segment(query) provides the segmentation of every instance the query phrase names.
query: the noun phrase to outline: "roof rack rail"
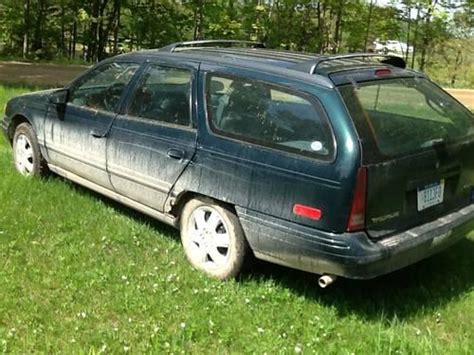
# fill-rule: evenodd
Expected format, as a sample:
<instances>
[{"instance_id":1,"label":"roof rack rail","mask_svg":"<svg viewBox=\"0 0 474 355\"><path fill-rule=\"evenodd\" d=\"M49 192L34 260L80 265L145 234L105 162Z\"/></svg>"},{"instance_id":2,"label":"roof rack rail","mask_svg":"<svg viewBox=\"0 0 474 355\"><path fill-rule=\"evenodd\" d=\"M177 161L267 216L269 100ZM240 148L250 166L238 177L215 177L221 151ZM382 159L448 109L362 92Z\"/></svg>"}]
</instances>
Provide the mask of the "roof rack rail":
<instances>
[{"instance_id":1,"label":"roof rack rail","mask_svg":"<svg viewBox=\"0 0 474 355\"><path fill-rule=\"evenodd\" d=\"M216 46L220 44L223 45L245 45L251 48L265 48L265 45L261 42L248 41L240 40L198 40L194 41L177 42L158 49L159 51L170 52L175 52L178 48L183 48L204 47L213 45Z\"/></svg>"},{"instance_id":2,"label":"roof rack rail","mask_svg":"<svg viewBox=\"0 0 474 355\"><path fill-rule=\"evenodd\" d=\"M393 55L380 54L368 53L355 53L351 54L335 55L323 56L319 57L314 60L312 60L298 64L292 68L294 69L314 74L318 68L321 64L327 62L337 60L341 61L354 59L377 58L383 58L378 62L385 64L391 65L402 69L406 68L406 63L404 59L400 57Z\"/></svg>"}]
</instances>

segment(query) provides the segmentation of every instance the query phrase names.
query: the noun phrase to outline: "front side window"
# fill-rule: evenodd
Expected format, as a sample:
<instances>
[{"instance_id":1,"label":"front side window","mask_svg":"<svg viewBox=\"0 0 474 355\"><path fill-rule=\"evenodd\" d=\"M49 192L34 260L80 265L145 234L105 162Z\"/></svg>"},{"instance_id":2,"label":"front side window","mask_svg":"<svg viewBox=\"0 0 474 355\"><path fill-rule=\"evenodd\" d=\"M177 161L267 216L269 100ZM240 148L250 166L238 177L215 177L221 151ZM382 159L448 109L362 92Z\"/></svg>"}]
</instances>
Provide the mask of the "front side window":
<instances>
[{"instance_id":1,"label":"front side window","mask_svg":"<svg viewBox=\"0 0 474 355\"><path fill-rule=\"evenodd\" d=\"M230 137L237 138L257 144L305 155L315 156L323 160L330 160L334 152L334 146L332 134L322 109L316 102L301 93L274 85L253 80L220 76L208 75L207 84L207 105L211 129L216 132Z\"/></svg>"},{"instance_id":2,"label":"front side window","mask_svg":"<svg viewBox=\"0 0 474 355\"><path fill-rule=\"evenodd\" d=\"M82 80L71 90L68 101L77 106L82 107L105 111L114 112L118 112L121 97L127 85L139 66L139 63L110 63L99 67L93 71Z\"/></svg>"},{"instance_id":3,"label":"front side window","mask_svg":"<svg viewBox=\"0 0 474 355\"><path fill-rule=\"evenodd\" d=\"M391 157L438 145L452 142L474 134L474 119L471 113L438 87L425 79L419 78L397 78L359 83L357 88L347 85L340 88L341 93L355 119L358 126L359 134L373 137L361 137L373 140L382 155ZM364 130L362 124L369 128Z\"/></svg>"},{"instance_id":4,"label":"front side window","mask_svg":"<svg viewBox=\"0 0 474 355\"><path fill-rule=\"evenodd\" d=\"M186 126L190 126L190 100L192 76L192 72L189 70L153 65L146 71L141 82L135 92L129 105L128 114L134 116L154 120L161 122Z\"/></svg>"}]
</instances>

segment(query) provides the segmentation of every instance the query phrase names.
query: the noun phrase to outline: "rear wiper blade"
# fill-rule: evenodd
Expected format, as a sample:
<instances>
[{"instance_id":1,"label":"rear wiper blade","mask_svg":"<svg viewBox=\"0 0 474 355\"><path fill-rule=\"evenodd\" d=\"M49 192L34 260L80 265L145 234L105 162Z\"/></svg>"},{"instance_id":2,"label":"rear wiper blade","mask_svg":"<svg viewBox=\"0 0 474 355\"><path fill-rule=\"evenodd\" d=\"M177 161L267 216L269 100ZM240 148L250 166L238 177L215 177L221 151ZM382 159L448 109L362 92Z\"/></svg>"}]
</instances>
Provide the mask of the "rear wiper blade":
<instances>
[{"instance_id":1,"label":"rear wiper blade","mask_svg":"<svg viewBox=\"0 0 474 355\"><path fill-rule=\"evenodd\" d=\"M443 144L444 144L444 139L442 138L436 138L426 141L419 146L422 148L424 148L436 146Z\"/></svg>"}]
</instances>

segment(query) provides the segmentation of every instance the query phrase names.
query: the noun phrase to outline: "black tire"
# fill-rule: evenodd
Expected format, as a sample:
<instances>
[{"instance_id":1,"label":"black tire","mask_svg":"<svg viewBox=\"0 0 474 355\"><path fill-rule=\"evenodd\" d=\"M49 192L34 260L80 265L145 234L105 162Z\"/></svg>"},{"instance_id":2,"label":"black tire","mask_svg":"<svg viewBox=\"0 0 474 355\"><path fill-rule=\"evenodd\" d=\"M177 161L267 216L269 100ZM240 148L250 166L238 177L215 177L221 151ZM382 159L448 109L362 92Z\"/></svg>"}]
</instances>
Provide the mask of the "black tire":
<instances>
[{"instance_id":1,"label":"black tire","mask_svg":"<svg viewBox=\"0 0 474 355\"><path fill-rule=\"evenodd\" d=\"M13 158L17 171L24 176L33 176L38 177L47 175L49 171L45 160L41 153L36 135L32 127L29 123L24 122L17 126L13 137Z\"/></svg>"},{"instance_id":2,"label":"black tire","mask_svg":"<svg viewBox=\"0 0 474 355\"><path fill-rule=\"evenodd\" d=\"M184 250L188 260L196 269L203 271L210 276L222 280L230 279L235 277L241 272L249 250L241 225L237 216L226 207L209 198L200 197L191 200L186 204L182 212L180 220L181 239Z\"/></svg>"}]
</instances>

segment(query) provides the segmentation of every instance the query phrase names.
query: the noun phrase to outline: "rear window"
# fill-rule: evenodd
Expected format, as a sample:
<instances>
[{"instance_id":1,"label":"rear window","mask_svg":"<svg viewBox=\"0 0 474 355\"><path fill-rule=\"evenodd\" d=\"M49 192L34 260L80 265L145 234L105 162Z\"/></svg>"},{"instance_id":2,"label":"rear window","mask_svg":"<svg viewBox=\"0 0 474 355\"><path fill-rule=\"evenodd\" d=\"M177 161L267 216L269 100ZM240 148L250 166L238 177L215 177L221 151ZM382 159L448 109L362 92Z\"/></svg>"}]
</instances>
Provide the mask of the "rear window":
<instances>
[{"instance_id":1,"label":"rear window","mask_svg":"<svg viewBox=\"0 0 474 355\"><path fill-rule=\"evenodd\" d=\"M222 135L277 149L316 157L322 160L332 160L334 153L334 143L331 131L323 110L317 101L305 94L275 85L250 79L222 76L208 75L207 88L207 106L211 130Z\"/></svg>"},{"instance_id":2,"label":"rear window","mask_svg":"<svg viewBox=\"0 0 474 355\"><path fill-rule=\"evenodd\" d=\"M392 157L412 152L439 144L453 142L474 134L474 119L472 114L465 108L441 89L426 79L420 78L396 78L362 83L358 83L356 88L352 85L347 85L339 88L351 114L355 119L356 124L363 141L372 142L382 155Z\"/></svg>"}]
</instances>

